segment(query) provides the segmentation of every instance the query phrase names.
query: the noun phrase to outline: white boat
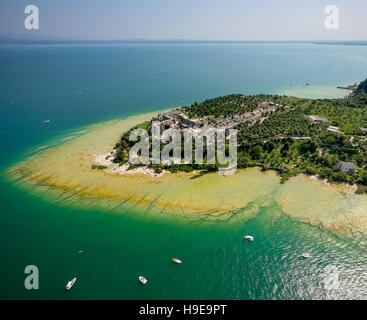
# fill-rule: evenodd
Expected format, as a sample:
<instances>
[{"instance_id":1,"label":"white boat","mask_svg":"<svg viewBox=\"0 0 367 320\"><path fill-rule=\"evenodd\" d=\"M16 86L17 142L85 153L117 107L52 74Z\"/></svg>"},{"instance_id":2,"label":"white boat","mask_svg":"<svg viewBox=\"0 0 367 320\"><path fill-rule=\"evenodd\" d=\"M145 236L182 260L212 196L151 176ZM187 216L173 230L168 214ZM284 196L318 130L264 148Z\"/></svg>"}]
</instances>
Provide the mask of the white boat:
<instances>
[{"instance_id":1,"label":"white boat","mask_svg":"<svg viewBox=\"0 0 367 320\"><path fill-rule=\"evenodd\" d=\"M304 258L312 258L312 254L308 253L303 253L302 256Z\"/></svg>"},{"instance_id":2,"label":"white boat","mask_svg":"<svg viewBox=\"0 0 367 320\"><path fill-rule=\"evenodd\" d=\"M182 264L182 261L180 259L176 258L172 258L172 262L179 264Z\"/></svg>"},{"instance_id":3,"label":"white boat","mask_svg":"<svg viewBox=\"0 0 367 320\"><path fill-rule=\"evenodd\" d=\"M43 123L50 123L50 120L44 120Z\"/></svg>"},{"instance_id":4,"label":"white boat","mask_svg":"<svg viewBox=\"0 0 367 320\"><path fill-rule=\"evenodd\" d=\"M72 280L67 283L66 288L68 290L70 290L72 286L73 286L76 281L77 278L75 276Z\"/></svg>"},{"instance_id":5,"label":"white boat","mask_svg":"<svg viewBox=\"0 0 367 320\"><path fill-rule=\"evenodd\" d=\"M148 280L144 277L143 276L139 276L139 280L142 284L146 284Z\"/></svg>"},{"instance_id":6,"label":"white boat","mask_svg":"<svg viewBox=\"0 0 367 320\"><path fill-rule=\"evenodd\" d=\"M244 239L251 241L254 241L254 237L249 235L245 235L247 236L244 236Z\"/></svg>"}]
</instances>

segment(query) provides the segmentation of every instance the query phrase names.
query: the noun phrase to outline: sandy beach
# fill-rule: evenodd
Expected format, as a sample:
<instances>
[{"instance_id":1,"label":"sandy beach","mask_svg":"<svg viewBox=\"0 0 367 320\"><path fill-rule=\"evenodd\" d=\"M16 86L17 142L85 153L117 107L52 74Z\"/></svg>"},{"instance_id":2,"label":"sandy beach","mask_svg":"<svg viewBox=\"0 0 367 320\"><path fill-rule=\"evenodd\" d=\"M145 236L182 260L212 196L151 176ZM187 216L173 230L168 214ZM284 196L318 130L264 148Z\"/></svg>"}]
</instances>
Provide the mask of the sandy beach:
<instances>
[{"instance_id":1,"label":"sandy beach","mask_svg":"<svg viewBox=\"0 0 367 320\"><path fill-rule=\"evenodd\" d=\"M117 164L112 161L117 150L113 149L103 154L97 154L93 155L93 160L94 164L108 167L105 170L106 172L111 174L128 175L148 175L154 177L160 177L169 172L164 170L163 169L162 173L156 173L154 169L150 167L146 166L140 166L133 169L129 169L130 165L128 164L121 165Z\"/></svg>"}]
</instances>

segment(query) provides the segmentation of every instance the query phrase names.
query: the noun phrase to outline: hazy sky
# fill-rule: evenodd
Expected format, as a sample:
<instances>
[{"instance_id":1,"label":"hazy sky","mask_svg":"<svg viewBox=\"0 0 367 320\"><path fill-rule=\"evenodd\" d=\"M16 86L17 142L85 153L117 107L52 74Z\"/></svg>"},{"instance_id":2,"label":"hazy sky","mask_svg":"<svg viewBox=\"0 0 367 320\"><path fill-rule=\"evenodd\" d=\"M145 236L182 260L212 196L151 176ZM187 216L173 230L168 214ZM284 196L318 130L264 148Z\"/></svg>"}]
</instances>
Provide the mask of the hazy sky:
<instances>
[{"instance_id":1,"label":"hazy sky","mask_svg":"<svg viewBox=\"0 0 367 320\"><path fill-rule=\"evenodd\" d=\"M59 38L80 39L184 39L207 40L367 40L367 0L180 0L24 0L0 0L0 34L31 32L36 35L45 35ZM24 29L25 7L30 4L37 5L39 9L40 26L39 30L28 31ZM325 15L324 10L327 5L338 5L340 12L340 30L328 30L324 27Z\"/></svg>"}]
</instances>

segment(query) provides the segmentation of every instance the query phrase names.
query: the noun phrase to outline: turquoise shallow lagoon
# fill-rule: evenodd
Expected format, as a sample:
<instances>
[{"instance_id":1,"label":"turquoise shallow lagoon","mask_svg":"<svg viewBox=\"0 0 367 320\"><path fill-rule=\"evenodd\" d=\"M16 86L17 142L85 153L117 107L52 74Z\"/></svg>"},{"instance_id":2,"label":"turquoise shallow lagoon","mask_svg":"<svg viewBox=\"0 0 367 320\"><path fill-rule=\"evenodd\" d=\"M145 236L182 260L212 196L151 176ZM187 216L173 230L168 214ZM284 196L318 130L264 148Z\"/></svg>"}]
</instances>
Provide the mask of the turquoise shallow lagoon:
<instances>
[{"instance_id":1,"label":"turquoise shallow lagoon","mask_svg":"<svg viewBox=\"0 0 367 320\"><path fill-rule=\"evenodd\" d=\"M78 207L61 200L57 202L27 192L0 177L0 253L1 257L0 272L3 281L0 298L33 299L47 298L76 299L291 299L367 298L366 239L359 237L343 237L320 228L296 221L284 215L275 203L264 207L249 221L205 223L194 222L179 218L153 219L137 209L126 209L118 214L102 209ZM168 44L147 44L38 46L0 46L0 119L1 147L0 170L4 171L16 162L27 158L39 148L61 143L62 138L81 130L89 124L159 110L229 93L280 93L317 97L343 96L345 92L334 87L362 81L367 75L367 47L284 43ZM40 290L27 292L24 287L24 267L31 264L38 265L40 272ZM324 270L329 265L337 266L340 273L340 288L336 290L324 290ZM70 292L64 290L65 283L76 275L79 279ZM248 244L241 239L244 234L254 234L256 241ZM141 273L150 281L143 287L136 281ZM181 258L185 262L181 265L172 265L169 260L174 256ZM314 257L309 260L301 259L300 253L311 251ZM49 118L50 124L42 123Z\"/></svg>"}]
</instances>

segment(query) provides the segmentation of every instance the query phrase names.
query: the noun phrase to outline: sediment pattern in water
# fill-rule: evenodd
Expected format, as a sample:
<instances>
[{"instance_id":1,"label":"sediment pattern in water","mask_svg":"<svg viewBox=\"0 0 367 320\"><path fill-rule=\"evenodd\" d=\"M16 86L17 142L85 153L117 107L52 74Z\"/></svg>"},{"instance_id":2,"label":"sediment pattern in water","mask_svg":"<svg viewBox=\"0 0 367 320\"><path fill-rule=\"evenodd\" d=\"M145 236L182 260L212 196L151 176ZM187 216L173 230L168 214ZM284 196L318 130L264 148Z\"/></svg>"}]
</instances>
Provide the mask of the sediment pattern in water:
<instances>
[{"instance_id":1,"label":"sediment pattern in water","mask_svg":"<svg viewBox=\"0 0 367 320\"><path fill-rule=\"evenodd\" d=\"M158 177L143 174L125 175L107 173L105 170L92 170L91 166L97 154L103 154L111 150L121 134L128 129L153 117L157 113L151 113L120 120L116 120L91 126L75 135L65 138L61 144L55 147L38 150L33 156L7 170L7 174L11 179L31 191L46 196L56 203L77 206L97 206L118 212L119 208L134 207L140 208L142 213L154 216L167 215L178 215L192 220L225 221L243 221L254 216L262 206L280 207L282 213L303 222L319 226L334 232L366 237L367 233L367 196L356 195L352 187L344 185L334 186L310 177L298 176L281 185L279 177L273 172L262 172L257 169L238 170L233 176L222 176L215 173L201 175L197 173L188 173L168 174Z\"/></svg>"}]
</instances>

